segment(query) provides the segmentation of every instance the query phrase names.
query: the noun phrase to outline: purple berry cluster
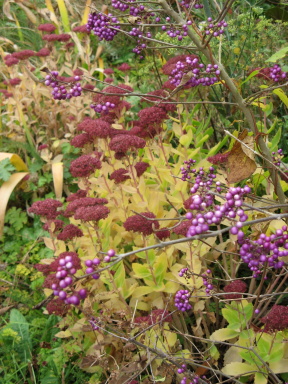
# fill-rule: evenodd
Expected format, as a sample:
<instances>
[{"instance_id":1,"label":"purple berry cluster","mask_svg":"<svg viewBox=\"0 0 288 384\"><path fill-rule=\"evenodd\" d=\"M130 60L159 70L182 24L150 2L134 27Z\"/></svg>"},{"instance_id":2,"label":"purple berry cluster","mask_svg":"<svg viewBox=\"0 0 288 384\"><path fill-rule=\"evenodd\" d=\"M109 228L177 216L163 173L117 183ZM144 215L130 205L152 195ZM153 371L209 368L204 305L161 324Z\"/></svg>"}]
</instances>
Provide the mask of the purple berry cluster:
<instances>
[{"instance_id":1,"label":"purple berry cluster","mask_svg":"<svg viewBox=\"0 0 288 384\"><path fill-rule=\"evenodd\" d=\"M269 68L270 71L269 76L273 81L278 82L286 79L287 75L288 74L280 69L282 68L278 65L276 63L273 67Z\"/></svg>"},{"instance_id":2,"label":"purple berry cluster","mask_svg":"<svg viewBox=\"0 0 288 384\"><path fill-rule=\"evenodd\" d=\"M188 25L191 25L192 23L191 21L187 21L187 24L182 25L181 28L179 25L178 27L173 24L171 24L168 26L164 25L161 27L162 31L167 31L167 35L171 38L176 38L180 41L185 37L188 35ZM170 21L170 17L167 17L166 20L167 23L171 22Z\"/></svg>"},{"instance_id":3,"label":"purple berry cluster","mask_svg":"<svg viewBox=\"0 0 288 384\"><path fill-rule=\"evenodd\" d=\"M211 274L211 270L207 269L206 273L203 273L202 276L203 280L203 284L206 288L205 291L208 296L213 289L214 288L211 282L211 280L209 276L207 275Z\"/></svg>"},{"instance_id":4,"label":"purple berry cluster","mask_svg":"<svg viewBox=\"0 0 288 384\"><path fill-rule=\"evenodd\" d=\"M188 268L186 267L184 268L183 268L179 271L178 275L180 276L178 277L184 277L182 276L186 277L189 272L188 273Z\"/></svg>"},{"instance_id":5,"label":"purple berry cluster","mask_svg":"<svg viewBox=\"0 0 288 384\"><path fill-rule=\"evenodd\" d=\"M93 330L98 330L99 328L98 324L100 320L99 318L91 317L91 319L89 321L90 325L91 325Z\"/></svg>"},{"instance_id":6,"label":"purple berry cluster","mask_svg":"<svg viewBox=\"0 0 288 384\"><path fill-rule=\"evenodd\" d=\"M118 10L123 12L127 10L129 8L129 4L127 3L132 3L136 0L127 0L123 3L122 1L118 0L112 0L111 3L112 7Z\"/></svg>"},{"instance_id":7,"label":"purple berry cluster","mask_svg":"<svg viewBox=\"0 0 288 384\"><path fill-rule=\"evenodd\" d=\"M74 294L68 297L65 289L72 285L73 281L73 275L76 273L76 269L73 263L73 258L71 255L67 255L63 258L59 258L59 266L55 275L55 278L58 280L57 283L51 283L51 287L53 290L53 294L58 297L65 302L65 304L79 305L81 299L84 299L87 295L86 289L81 289L77 292L74 292Z\"/></svg>"},{"instance_id":8,"label":"purple berry cluster","mask_svg":"<svg viewBox=\"0 0 288 384\"><path fill-rule=\"evenodd\" d=\"M238 232L238 242L240 246L240 255L243 262L245 262L253 273L253 277L257 277L261 272L265 265L272 268L279 269L286 265L284 261L278 259L282 257L288 256L288 234L287 227L286 225L279 229L273 234L266 236L263 232L255 242L245 237L243 232L241 231Z\"/></svg>"},{"instance_id":9,"label":"purple berry cluster","mask_svg":"<svg viewBox=\"0 0 288 384\"><path fill-rule=\"evenodd\" d=\"M194 87L200 85L206 86L210 86L219 80L216 76L220 75L220 71L217 65L208 64L205 69L205 64L199 63L199 58L194 58L186 57L186 62L181 61L177 62L175 68L171 73L169 77L170 83L177 87L181 82L181 85L189 87ZM184 82L186 76L188 81Z\"/></svg>"},{"instance_id":10,"label":"purple berry cluster","mask_svg":"<svg viewBox=\"0 0 288 384\"><path fill-rule=\"evenodd\" d=\"M95 271L95 268L97 268L101 262L102 261L98 258L94 258L93 260L90 259L85 261L86 268L85 273L87 274L91 274L91 273L95 272L92 276L92 278L96 280L99 279L100 275Z\"/></svg>"},{"instance_id":11,"label":"purple berry cluster","mask_svg":"<svg viewBox=\"0 0 288 384\"><path fill-rule=\"evenodd\" d=\"M94 12L89 14L88 21L86 25L86 28L88 32L89 32L93 31L94 35L98 36L99 40L101 40L112 41L119 31L118 20L118 19L111 14L106 15L101 13Z\"/></svg>"},{"instance_id":12,"label":"purple berry cluster","mask_svg":"<svg viewBox=\"0 0 288 384\"><path fill-rule=\"evenodd\" d=\"M199 378L200 377L196 376L192 379L193 380L188 383L190 384L198 384L199 382ZM180 382L180 384L188 384L187 380L188 380L186 376L184 376Z\"/></svg>"},{"instance_id":13,"label":"purple berry cluster","mask_svg":"<svg viewBox=\"0 0 288 384\"><path fill-rule=\"evenodd\" d=\"M82 90L81 84L78 82L74 84L67 90L67 82L65 85L60 83L58 79L57 78L59 75L57 71L52 71L50 74L45 77L45 85L50 86L53 88L52 95L55 100L60 100L71 99L72 97L76 97L81 96ZM74 80L77 81L81 80L80 76L74 76ZM70 85L70 81L68 84Z\"/></svg>"},{"instance_id":14,"label":"purple berry cluster","mask_svg":"<svg viewBox=\"0 0 288 384\"><path fill-rule=\"evenodd\" d=\"M115 104L108 101L107 102L100 104L102 103L95 104L91 104L90 106L95 112L99 114L104 113L106 114L107 113L112 109L115 108Z\"/></svg>"},{"instance_id":15,"label":"purple berry cluster","mask_svg":"<svg viewBox=\"0 0 288 384\"><path fill-rule=\"evenodd\" d=\"M180 3L180 5L188 9L192 6L191 5L192 0L182 0ZM195 9L202 9L203 7L203 5L198 2L193 0L193 4L192 4Z\"/></svg>"},{"instance_id":16,"label":"purple berry cluster","mask_svg":"<svg viewBox=\"0 0 288 384\"><path fill-rule=\"evenodd\" d=\"M183 312L190 310L192 307L189 303L189 301L191 294L188 290L179 290L176 294L175 296L174 303L178 310L182 311Z\"/></svg>"},{"instance_id":17,"label":"purple berry cluster","mask_svg":"<svg viewBox=\"0 0 288 384\"><path fill-rule=\"evenodd\" d=\"M283 151L282 149L278 149L278 151L276 152L272 152L272 156L273 162L276 166L280 166L281 165L281 161L283 157L284 156Z\"/></svg>"},{"instance_id":18,"label":"purple berry cluster","mask_svg":"<svg viewBox=\"0 0 288 384\"><path fill-rule=\"evenodd\" d=\"M227 22L223 21L218 22L217 24L213 23L212 19L213 18L209 17L205 26L205 33L208 37L208 35L213 35L213 37L217 37L222 34L224 33L224 27L225 29L228 25Z\"/></svg>"}]
</instances>

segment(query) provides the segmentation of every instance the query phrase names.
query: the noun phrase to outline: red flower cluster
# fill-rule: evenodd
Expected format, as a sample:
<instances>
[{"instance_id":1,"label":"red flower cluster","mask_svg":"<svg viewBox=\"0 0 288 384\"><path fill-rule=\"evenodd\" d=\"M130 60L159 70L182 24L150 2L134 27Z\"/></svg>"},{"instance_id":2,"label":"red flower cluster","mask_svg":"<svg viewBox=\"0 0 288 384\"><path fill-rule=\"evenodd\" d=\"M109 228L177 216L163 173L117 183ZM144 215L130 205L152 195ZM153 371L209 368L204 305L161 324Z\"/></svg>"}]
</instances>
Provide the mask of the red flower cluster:
<instances>
[{"instance_id":1,"label":"red flower cluster","mask_svg":"<svg viewBox=\"0 0 288 384\"><path fill-rule=\"evenodd\" d=\"M52 231L52 233L55 233L59 231L63 228L64 222L61 220L57 219L55 220L49 221L47 222L43 225L43 229L47 231ZM53 225L53 230L52 228Z\"/></svg>"},{"instance_id":2,"label":"red flower cluster","mask_svg":"<svg viewBox=\"0 0 288 384\"><path fill-rule=\"evenodd\" d=\"M238 280L234 280L236 281L233 281L224 287L224 292L236 292L243 293L247 291L247 285L244 281ZM230 295L225 295L224 298L227 299L231 300L243 298L241 294L232 294Z\"/></svg>"},{"instance_id":3,"label":"red flower cluster","mask_svg":"<svg viewBox=\"0 0 288 384\"><path fill-rule=\"evenodd\" d=\"M155 229L159 229L159 222L156 220L148 220L144 218L146 217L149 219L153 219L157 217L152 213L150 212L145 212L140 214L142 215L134 215L130 217L125 221L123 225L126 230L128 231L139 232L143 234L144 235L149 235L153 233Z\"/></svg>"},{"instance_id":4,"label":"red flower cluster","mask_svg":"<svg viewBox=\"0 0 288 384\"><path fill-rule=\"evenodd\" d=\"M125 63L124 63L120 65L117 69L123 72L127 72L131 70L131 66L129 64Z\"/></svg>"},{"instance_id":5,"label":"red flower cluster","mask_svg":"<svg viewBox=\"0 0 288 384\"><path fill-rule=\"evenodd\" d=\"M189 228L190 228L192 224L191 220L185 220L176 227L172 229L173 232L179 235L181 235L187 237L187 233Z\"/></svg>"},{"instance_id":6,"label":"red flower cluster","mask_svg":"<svg viewBox=\"0 0 288 384\"><path fill-rule=\"evenodd\" d=\"M137 162L134 167L135 167L138 178L139 177L146 171L149 166L149 164L145 162Z\"/></svg>"},{"instance_id":7,"label":"red flower cluster","mask_svg":"<svg viewBox=\"0 0 288 384\"><path fill-rule=\"evenodd\" d=\"M77 148L82 148L87 144L91 143L92 141L90 137L87 133L81 133L83 134L76 135L76 136L72 138L71 143L70 141L71 145L72 145Z\"/></svg>"},{"instance_id":8,"label":"red flower cluster","mask_svg":"<svg viewBox=\"0 0 288 384\"><path fill-rule=\"evenodd\" d=\"M127 180L131 178L130 177L127 173L127 170L123 168L120 168L111 173L110 178L110 179L115 181L116 184L118 184Z\"/></svg>"},{"instance_id":9,"label":"red flower cluster","mask_svg":"<svg viewBox=\"0 0 288 384\"><path fill-rule=\"evenodd\" d=\"M94 119L96 120L91 119L90 121L85 124L86 125L84 129L83 129L89 136L92 140L95 138L106 138L109 136L110 130L110 125L106 122L101 119Z\"/></svg>"},{"instance_id":10,"label":"red flower cluster","mask_svg":"<svg viewBox=\"0 0 288 384\"><path fill-rule=\"evenodd\" d=\"M99 205L103 205L108 203L108 199L103 198L102 198L82 197L84 198L73 199L75 200L70 200L70 202L67 206L65 211L64 214L65 217L71 217L76 212L79 207L86 207Z\"/></svg>"},{"instance_id":11,"label":"red flower cluster","mask_svg":"<svg viewBox=\"0 0 288 384\"><path fill-rule=\"evenodd\" d=\"M265 332L276 331L280 331L288 328L288 308L287 306L279 305L274 305L271 310L265 317L261 318L261 322L265 324L264 329Z\"/></svg>"},{"instance_id":12,"label":"red flower cluster","mask_svg":"<svg viewBox=\"0 0 288 384\"><path fill-rule=\"evenodd\" d=\"M145 140L133 135L126 135L121 134L123 135L118 135L112 138L112 139L109 144L109 148L114 151L118 153L125 153L130 150L131 151L136 150L142 148L144 148L146 144Z\"/></svg>"},{"instance_id":13,"label":"red flower cluster","mask_svg":"<svg viewBox=\"0 0 288 384\"><path fill-rule=\"evenodd\" d=\"M38 30L48 32L50 33L55 31L56 30L56 26L50 23L45 23L47 24L42 24L38 26Z\"/></svg>"},{"instance_id":14,"label":"red flower cluster","mask_svg":"<svg viewBox=\"0 0 288 384\"><path fill-rule=\"evenodd\" d=\"M166 112L172 112L176 111L176 104L168 104L161 102L161 99L152 96L158 96L164 99L168 98L167 97L167 92L164 91L166 90L160 89L148 93L149 96L145 96L145 99L142 99L144 102L148 100L152 102L157 103L157 107L162 109ZM167 99L166 102L172 102L172 100L171 99Z\"/></svg>"},{"instance_id":15,"label":"red flower cluster","mask_svg":"<svg viewBox=\"0 0 288 384\"><path fill-rule=\"evenodd\" d=\"M13 96L13 93L10 92L5 89L0 89L0 93L2 93L5 97L6 99Z\"/></svg>"},{"instance_id":16,"label":"red flower cluster","mask_svg":"<svg viewBox=\"0 0 288 384\"><path fill-rule=\"evenodd\" d=\"M168 311L166 310L160 309L156 309L158 310L152 310L151 314L147 316L136 317L134 320L134 323L138 324L145 323L149 325L152 325L162 321L163 322L170 322L172 321L172 317Z\"/></svg>"},{"instance_id":17,"label":"red flower cluster","mask_svg":"<svg viewBox=\"0 0 288 384\"><path fill-rule=\"evenodd\" d=\"M63 230L57 237L58 240L62 240L64 241L71 240L74 238L83 236L83 232L76 226L72 224L67 224L69 225L65 226Z\"/></svg>"},{"instance_id":18,"label":"red flower cluster","mask_svg":"<svg viewBox=\"0 0 288 384\"><path fill-rule=\"evenodd\" d=\"M52 300L47 304L46 308L49 314L54 314L58 316L63 317L68 311L68 307L65 303L64 301L59 298L57 298Z\"/></svg>"},{"instance_id":19,"label":"red flower cluster","mask_svg":"<svg viewBox=\"0 0 288 384\"><path fill-rule=\"evenodd\" d=\"M214 165L223 164L227 163L229 155L230 155L231 151L227 152L222 154L223 153L220 153L215 155L207 158L208 161Z\"/></svg>"},{"instance_id":20,"label":"red flower cluster","mask_svg":"<svg viewBox=\"0 0 288 384\"><path fill-rule=\"evenodd\" d=\"M71 202L75 200L77 200L81 198L83 198L87 196L87 192L88 191L79 189L76 193L73 193L66 198L66 201Z\"/></svg>"},{"instance_id":21,"label":"red flower cluster","mask_svg":"<svg viewBox=\"0 0 288 384\"><path fill-rule=\"evenodd\" d=\"M84 33L85 33L89 34L91 32L87 31L86 24L85 25L77 26L72 29L73 32Z\"/></svg>"},{"instance_id":22,"label":"red flower cluster","mask_svg":"<svg viewBox=\"0 0 288 384\"><path fill-rule=\"evenodd\" d=\"M72 37L68 34L47 34L43 36L42 39L47 41L50 42L58 41L61 42L66 42L70 40L71 38Z\"/></svg>"},{"instance_id":23,"label":"red flower cluster","mask_svg":"<svg viewBox=\"0 0 288 384\"><path fill-rule=\"evenodd\" d=\"M6 85L10 84L12 86L19 85L21 83L21 79L17 78L13 78L7 81L2 82Z\"/></svg>"},{"instance_id":24,"label":"red flower cluster","mask_svg":"<svg viewBox=\"0 0 288 384\"><path fill-rule=\"evenodd\" d=\"M99 221L99 220L107 218L110 211L108 208L102 205L95 205L97 206L93 206L81 207L76 210L74 217L76 220L89 221Z\"/></svg>"},{"instance_id":25,"label":"red flower cluster","mask_svg":"<svg viewBox=\"0 0 288 384\"><path fill-rule=\"evenodd\" d=\"M20 60L25 60L29 58L30 57L31 57L35 56L35 52L31 50L21 50L23 51L15 52L13 53L12 56L17 59Z\"/></svg>"},{"instance_id":26,"label":"red flower cluster","mask_svg":"<svg viewBox=\"0 0 288 384\"><path fill-rule=\"evenodd\" d=\"M52 220L56 218L60 213L60 212L56 210L61 207L62 207L62 203L60 201L52 199L45 199L47 200L38 201L34 202L28 211L44 217L47 219L51 219Z\"/></svg>"},{"instance_id":27,"label":"red flower cluster","mask_svg":"<svg viewBox=\"0 0 288 384\"><path fill-rule=\"evenodd\" d=\"M164 228L160 230L155 232L155 234L159 240L163 240L170 237L170 230L166 229L168 228Z\"/></svg>"},{"instance_id":28,"label":"red flower cluster","mask_svg":"<svg viewBox=\"0 0 288 384\"><path fill-rule=\"evenodd\" d=\"M48 48L43 48L41 49L37 52L35 56L41 57L45 57L49 56L51 52L50 51Z\"/></svg>"},{"instance_id":29,"label":"red flower cluster","mask_svg":"<svg viewBox=\"0 0 288 384\"><path fill-rule=\"evenodd\" d=\"M104 68L104 74L106 75L110 75L114 73L114 70L110 68L106 68L105 70Z\"/></svg>"},{"instance_id":30,"label":"red flower cluster","mask_svg":"<svg viewBox=\"0 0 288 384\"><path fill-rule=\"evenodd\" d=\"M73 177L87 177L97 169L101 169L101 164L100 160L99 160L94 157L87 155L83 155L71 162L70 167L70 172Z\"/></svg>"}]
</instances>

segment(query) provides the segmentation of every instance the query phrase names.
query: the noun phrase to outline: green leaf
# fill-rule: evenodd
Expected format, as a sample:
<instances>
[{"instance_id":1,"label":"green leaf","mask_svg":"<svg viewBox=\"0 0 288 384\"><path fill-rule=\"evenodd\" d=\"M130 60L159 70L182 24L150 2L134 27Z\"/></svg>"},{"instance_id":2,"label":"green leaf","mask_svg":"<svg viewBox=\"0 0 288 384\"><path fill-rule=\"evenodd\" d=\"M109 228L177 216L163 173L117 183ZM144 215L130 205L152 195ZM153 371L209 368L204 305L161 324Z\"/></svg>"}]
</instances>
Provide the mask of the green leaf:
<instances>
[{"instance_id":1,"label":"green leaf","mask_svg":"<svg viewBox=\"0 0 288 384\"><path fill-rule=\"evenodd\" d=\"M149 268L148 264L143 264L133 263L132 266L133 271L134 271L136 279L137 278L144 278L151 277L151 272Z\"/></svg>"},{"instance_id":2,"label":"green leaf","mask_svg":"<svg viewBox=\"0 0 288 384\"><path fill-rule=\"evenodd\" d=\"M282 89L278 88L272 91L272 92L277 95L280 99L285 105L287 108L288 106L288 98L285 93L284 93Z\"/></svg>"},{"instance_id":3,"label":"green leaf","mask_svg":"<svg viewBox=\"0 0 288 384\"><path fill-rule=\"evenodd\" d=\"M236 309L228 308L223 308L222 310L222 314L224 318L228 321L229 325L230 324L234 323L232 324L238 323L240 327L241 322L240 324L239 314L237 310Z\"/></svg>"},{"instance_id":4,"label":"green leaf","mask_svg":"<svg viewBox=\"0 0 288 384\"><path fill-rule=\"evenodd\" d=\"M15 347L18 353L22 360L22 361L26 362L31 359L31 354L32 346L29 331L29 325L27 321L23 315L16 309L12 309L10 313L10 318L9 327L10 327L15 331L16 331L21 338L21 340Z\"/></svg>"},{"instance_id":5,"label":"green leaf","mask_svg":"<svg viewBox=\"0 0 288 384\"><path fill-rule=\"evenodd\" d=\"M267 384L268 380L268 375L265 375L259 372L257 372L256 374L255 372L254 384Z\"/></svg>"},{"instance_id":6,"label":"green leaf","mask_svg":"<svg viewBox=\"0 0 288 384\"><path fill-rule=\"evenodd\" d=\"M162 255L158 256L154 265L153 264L153 269L155 277L156 277L156 281L158 285L162 283L167 269L168 264L167 260L167 256L163 253Z\"/></svg>"},{"instance_id":7,"label":"green leaf","mask_svg":"<svg viewBox=\"0 0 288 384\"><path fill-rule=\"evenodd\" d=\"M28 220L27 214L20 209L21 208L11 207L7 212L5 216L5 223L9 223L13 228L16 231L18 231L22 229L27 222Z\"/></svg>"},{"instance_id":8,"label":"green leaf","mask_svg":"<svg viewBox=\"0 0 288 384\"><path fill-rule=\"evenodd\" d=\"M3 181L8 181L12 173L13 173L17 170L16 169L11 163L9 158L6 158L0 161L0 179Z\"/></svg>"},{"instance_id":9,"label":"green leaf","mask_svg":"<svg viewBox=\"0 0 288 384\"><path fill-rule=\"evenodd\" d=\"M272 152L277 150L277 147L279 142L281 138L282 129L280 127L274 136L269 147L270 151Z\"/></svg>"},{"instance_id":10,"label":"green leaf","mask_svg":"<svg viewBox=\"0 0 288 384\"><path fill-rule=\"evenodd\" d=\"M240 87L252 78L256 76L259 72L261 70L255 70L251 73L250 73L248 77L240 83Z\"/></svg>"},{"instance_id":11,"label":"green leaf","mask_svg":"<svg viewBox=\"0 0 288 384\"><path fill-rule=\"evenodd\" d=\"M222 328L214 332L210 337L211 340L216 341L223 341L235 338L235 337L239 336L239 332L235 331L236 330L226 328Z\"/></svg>"},{"instance_id":12,"label":"green leaf","mask_svg":"<svg viewBox=\"0 0 288 384\"><path fill-rule=\"evenodd\" d=\"M233 363L227 364L222 370L223 373L232 376L236 376L240 375L251 374L247 372L249 372L253 371L255 368L255 366L246 363L234 362Z\"/></svg>"},{"instance_id":13,"label":"green leaf","mask_svg":"<svg viewBox=\"0 0 288 384\"><path fill-rule=\"evenodd\" d=\"M288 47L285 47L281 49L275 53L269 58L264 62L276 62L280 59L285 57L288 51Z\"/></svg>"}]
</instances>

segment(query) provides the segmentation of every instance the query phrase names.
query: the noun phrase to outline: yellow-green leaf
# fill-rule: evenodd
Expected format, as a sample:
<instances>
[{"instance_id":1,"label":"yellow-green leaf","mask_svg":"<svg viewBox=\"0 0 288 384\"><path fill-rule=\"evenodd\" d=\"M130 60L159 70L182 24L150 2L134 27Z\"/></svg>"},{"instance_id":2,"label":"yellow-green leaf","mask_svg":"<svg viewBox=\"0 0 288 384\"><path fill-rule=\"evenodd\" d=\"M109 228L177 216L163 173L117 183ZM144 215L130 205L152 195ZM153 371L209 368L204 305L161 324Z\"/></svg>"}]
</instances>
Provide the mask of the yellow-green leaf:
<instances>
[{"instance_id":1,"label":"yellow-green leaf","mask_svg":"<svg viewBox=\"0 0 288 384\"><path fill-rule=\"evenodd\" d=\"M236 330L226 328L222 328L214 332L210 337L211 340L218 341L223 341L235 338L235 337L239 336L239 332L235 331Z\"/></svg>"},{"instance_id":2,"label":"yellow-green leaf","mask_svg":"<svg viewBox=\"0 0 288 384\"><path fill-rule=\"evenodd\" d=\"M234 362L225 366L222 370L223 373L228 375L231 376L235 376L249 374L248 372L255 370L255 367L249 364L245 363L238 362Z\"/></svg>"}]
</instances>

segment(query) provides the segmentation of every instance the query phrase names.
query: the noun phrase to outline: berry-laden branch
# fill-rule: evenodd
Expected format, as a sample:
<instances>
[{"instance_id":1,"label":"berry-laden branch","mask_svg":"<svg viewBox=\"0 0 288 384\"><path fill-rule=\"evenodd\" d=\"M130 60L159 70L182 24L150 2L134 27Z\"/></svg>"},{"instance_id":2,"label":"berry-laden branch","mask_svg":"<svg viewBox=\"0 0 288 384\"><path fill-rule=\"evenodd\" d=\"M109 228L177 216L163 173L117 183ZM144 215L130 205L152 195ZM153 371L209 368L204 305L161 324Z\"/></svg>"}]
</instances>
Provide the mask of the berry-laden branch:
<instances>
[{"instance_id":1,"label":"berry-laden branch","mask_svg":"<svg viewBox=\"0 0 288 384\"><path fill-rule=\"evenodd\" d=\"M187 31L187 35L199 50L208 60L217 65L220 72L220 76L231 93L241 111L242 111L251 130L255 136L258 134L258 129L251 109L248 107L246 102L238 91L233 81L230 77L221 63L213 56L212 52L203 45L198 35L193 30L189 29ZM270 171L273 184L280 203L284 205L286 198L280 183L278 175L274 167L271 170L270 164L273 160L266 144L261 135L258 140L259 148L264 158L265 167ZM175 20L178 24L182 25L186 24L185 20L176 12L173 10L165 0L159 0L159 3L162 7L167 15Z\"/></svg>"}]
</instances>

